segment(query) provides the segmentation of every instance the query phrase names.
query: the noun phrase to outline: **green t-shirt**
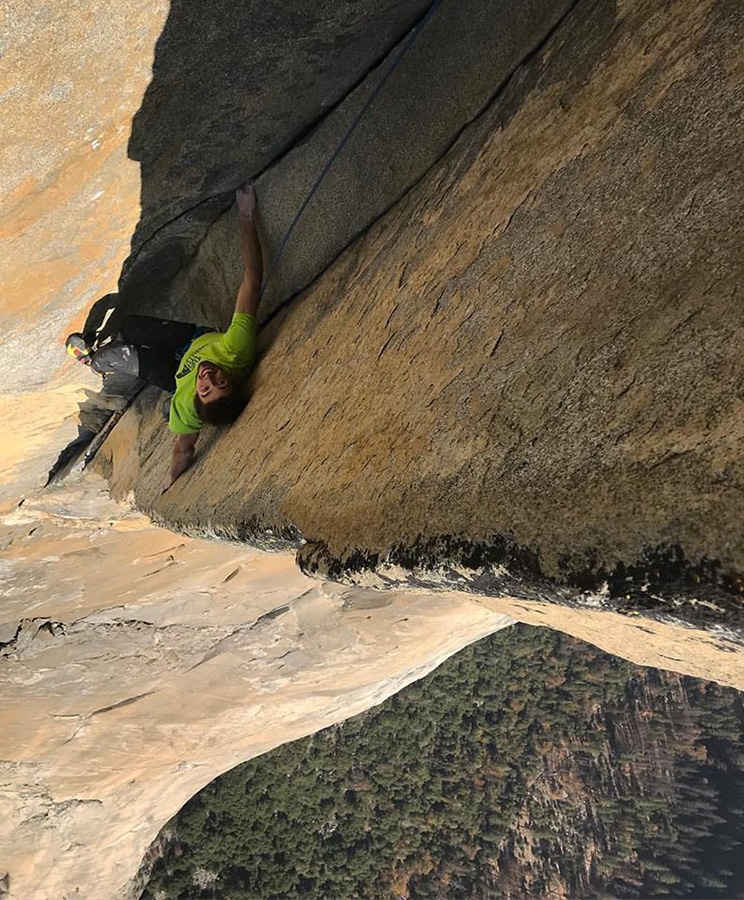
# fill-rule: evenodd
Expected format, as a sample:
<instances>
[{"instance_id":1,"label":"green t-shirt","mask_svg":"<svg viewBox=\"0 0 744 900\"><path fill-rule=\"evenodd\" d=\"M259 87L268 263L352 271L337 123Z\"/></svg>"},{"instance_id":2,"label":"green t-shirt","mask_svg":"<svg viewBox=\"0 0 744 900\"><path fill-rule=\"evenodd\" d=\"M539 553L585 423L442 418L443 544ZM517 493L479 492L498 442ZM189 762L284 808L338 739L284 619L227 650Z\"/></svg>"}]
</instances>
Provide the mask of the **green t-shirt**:
<instances>
[{"instance_id":1,"label":"green t-shirt","mask_svg":"<svg viewBox=\"0 0 744 900\"><path fill-rule=\"evenodd\" d=\"M176 375L176 389L170 405L169 430L176 434L193 434L201 429L202 423L194 408L197 370L201 361L209 361L220 367L232 378L239 382L248 377L254 361L256 325L254 315L236 312L226 333L211 332L196 338L190 345L183 357Z\"/></svg>"}]
</instances>

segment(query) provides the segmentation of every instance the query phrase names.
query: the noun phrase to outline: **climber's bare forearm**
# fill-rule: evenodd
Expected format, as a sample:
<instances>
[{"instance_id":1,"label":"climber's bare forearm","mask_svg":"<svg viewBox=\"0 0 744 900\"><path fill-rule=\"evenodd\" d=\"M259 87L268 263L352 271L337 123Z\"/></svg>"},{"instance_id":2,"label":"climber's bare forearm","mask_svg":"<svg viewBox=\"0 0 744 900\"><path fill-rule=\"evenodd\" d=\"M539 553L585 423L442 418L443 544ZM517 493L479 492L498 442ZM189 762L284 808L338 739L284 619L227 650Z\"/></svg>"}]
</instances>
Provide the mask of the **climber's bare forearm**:
<instances>
[{"instance_id":1,"label":"climber's bare forearm","mask_svg":"<svg viewBox=\"0 0 744 900\"><path fill-rule=\"evenodd\" d=\"M172 455L169 473L170 477L174 482L187 469L193 460L195 454L193 449L180 452L175 451Z\"/></svg>"},{"instance_id":2,"label":"climber's bare forearm","mask_svg":"<svg viewBox=\"0 0 744 900\"><path fill-rule=\"evenodd\" d=\"M186 470L192 463L195 453L195 446L198 433L190 435L180 435L175 439L172 451L169 473L163 486L161 493L167 491L173 484Z\"/></svg>"},{"instance_id":3,"label":"climber's bare forearm","mask_svg":"<svg viewBox=\"0 0 744 900\"><path fill-rule=\"evenodd\" d=\"M244 277L239 288L235 306L235 312L244 312L255 316L260 302L260 279L257 283L253 278Z\"/></svg>"},{"instance_id":4,"label":"climber's bare forearm","mask_svg":"<svg viewBox=\"0 0 744 900\"><path fill-rule=\"evenodd\" d=\"M236 194L238 207L242 255L244 267L244 276L238 292L235 309L236 312L245 312L255 315L260 301L263 272L263 260L261 246L256 226L256 217L257 205L255 193L252 183L248 182Z\"/></svg>"}]
</instances>

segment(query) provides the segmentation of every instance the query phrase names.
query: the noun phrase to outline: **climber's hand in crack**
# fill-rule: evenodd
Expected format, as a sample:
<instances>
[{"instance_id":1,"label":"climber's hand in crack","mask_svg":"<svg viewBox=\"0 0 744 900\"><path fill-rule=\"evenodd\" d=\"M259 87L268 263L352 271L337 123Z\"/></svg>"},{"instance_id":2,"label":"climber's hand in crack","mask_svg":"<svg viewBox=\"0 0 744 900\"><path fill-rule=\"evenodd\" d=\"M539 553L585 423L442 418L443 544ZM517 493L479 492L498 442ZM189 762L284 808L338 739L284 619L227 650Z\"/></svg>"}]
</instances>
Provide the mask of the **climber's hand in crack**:
<instances>
[{"instance_id":1,"label":"climber's hand in crack","mask_svg":"<svg viewBox=\"0 0 744 900\"><path fill-rule=\"evenodd\" d=\"M170 470L161 488L161 495L168 491L181 474L188 468L193 460L198 432L193 434L183 434L176 437L172 450Z\"/></svg>"},{"instance_id":2,"label":"climber's hand in crack","mask_svg":"<svg viewBox=\"0 0 744 900\"><path fill-rule=\"evenodd\" d=\"M240 218L249 221L253 221L256 211L257 203L254 184L252 180L247 180L236 192L236 200L238 207Z\"/></svg>"}]
</instances>

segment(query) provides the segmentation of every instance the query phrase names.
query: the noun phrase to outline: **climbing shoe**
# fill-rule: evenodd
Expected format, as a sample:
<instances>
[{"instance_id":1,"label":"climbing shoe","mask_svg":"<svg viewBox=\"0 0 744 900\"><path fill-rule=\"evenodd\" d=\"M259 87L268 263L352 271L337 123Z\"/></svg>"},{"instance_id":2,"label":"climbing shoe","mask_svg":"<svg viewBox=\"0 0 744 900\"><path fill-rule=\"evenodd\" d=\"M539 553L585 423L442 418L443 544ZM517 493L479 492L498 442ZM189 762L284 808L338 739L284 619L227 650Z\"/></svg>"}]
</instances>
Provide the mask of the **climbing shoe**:
<instances>
[{"instance_id":1,"label":"climbing shoe","mask_svg":"<svg viewBox=\"0 0 744 900\"><path fill-rule=\"evenodd\" d=\"M91 365L91 351L84 339L82 334L78 333L72 333L66 340L66 350L70 356L86 365Z\"/></svg>"}]
</instances>

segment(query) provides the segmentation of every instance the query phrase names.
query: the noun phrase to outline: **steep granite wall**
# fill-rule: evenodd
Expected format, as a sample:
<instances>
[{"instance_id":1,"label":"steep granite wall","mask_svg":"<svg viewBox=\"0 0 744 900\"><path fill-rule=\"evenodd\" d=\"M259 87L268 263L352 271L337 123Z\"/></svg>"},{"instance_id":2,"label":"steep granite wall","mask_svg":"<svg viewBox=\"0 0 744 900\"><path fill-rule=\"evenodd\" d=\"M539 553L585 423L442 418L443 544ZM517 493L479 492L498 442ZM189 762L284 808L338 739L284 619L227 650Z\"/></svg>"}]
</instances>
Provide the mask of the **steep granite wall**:
<instances>
[{"instance_id":1,"label":"steep granite wall","mask_svg":"<svg viewBox=\"0 0 744 900\"><path fill-rule=\"evenodd\" d=\"M72 0L66 3L5 4L0 39L0 102L2 106L0 227L0 360L3 370L0 407L14 445L42 448L15 467L9 492L17 496L42 483L60 445L74 435L74 402L58 402L97 380L68 360L61 345L67 333L80 327L91 302L116 289L124 263L131 281L136 260L150 260L146 271L168 281L203 235L206 227L230 204L230 191L247 176L264 168L346 95L408 30L429 4L424 0L307 3L302 0L270 7L263 3L226 0L209 3ZM69 427L39 429L32 418L66 417Z\"/></svg>"},{"instance_id":2,"label":"steep granite wall","mask_svg":"<svg viewBox=\"0 0 744 900\"><path fill-rule=\"evenodd\" d=\"M733 0L690 2L581 0L536 56L518 70L491 105L435 168L266 330L249 407L238 424L220 437L207 430L195 465L164 497L158 496L170 441L146 397L101 458L118 492L134 489L138 504L177 527L263 541L306 539L304 566L334 573L388 563L439 565L448 559L492 566L475 588L540 593L545 580L615 603L673 609L683 600L686 616L740 624L743 559L739 514L742 496L741 240L740 236L742 60L737 51L743 16ZM198 263L178 281L185 308L193 281L203 293L207 269ZM225 269L214 267L214 294L225 295Z\"/></svg>"},{"instance_id":3,"label":"steep granite wall","mask_svg":"<svg viewBox=\"0 0 744 900\"><path fill-rule=\"evenodd\" d=\"M444 1L440 19L387 92L298 234L264 305L260 363L251 383L252 401L236 427L200 437L196 465L163 497L159 493L170 449L157 390L146 391L114 431L97 460L115 491L176 529L298 549L305 570L362 583L354 588L307 580L288 555L265 557L225 544L198 545L163 532L64 489L20 506L2 520L4 599L0 621L3 789L9 799L0 835L17 896L59 897L82 890L109 900L126 882L158 827L192 791L233 763L375 703L467 642L514 619L559 628L627 658L741 686L742 452L741 172L742 12L735 0L534 2L515 15L501 4ZM45 385L58 366L59 339L84 302L113 285L133 232L136 255L126 268L127 304L186 318L225 319L239 279L236 225L226 191L297 142L258 182L268 249L274 248L309 180L376 82L375 64L424 9L425 3L379 4L323 4L330 32L292 3L274 20L260 4L228 4L214 21L174 3L155 58L155 74L128 147L143 169L141 218L136 167L124 159L130 119L146 81L165 6L40 9L33 28L13 28L11 61L45 59L49 34L65 35L48 55L49 71L76 74L44 91L2 82L7 107L34 120L26 131L8 124L4 141L29 169L6 193L12 232L3 249L5 386ZM235 109L263 71L234 70L246 48L245 23L224 48L220 28L238 5L288 50L281 89L269 83L256 109L242 119ZM285 298L321 270L360 229L383 214L308 290L284 307ZM98 37L91 73L75 68L81 29ZM188 72L189 35L204 32L207 56ZM302 103L285 105L289 81L308 87ZM360 79L361 83L317 128L304 132ZM487 101L488 105L430 171L432 162ZM213 129L190 113L190 101L215 116ZM661 620L669 613L706 626L702 630ZM101 87L102 104L83 102L91 82ZM261 116L271 126L242 141ZM208 68L217 46L226 53L221 67ZM218 75L200 94L199 72ZM250 46L268 66L274 50Z\"/></svg>"},{"instance_id":4,"label":"steep granite wall","mask_svg":"<svg viewBox=\"0 0 744 900\"><path fill-rule=\"evenodd\" d=\"M337 15L353 29L335 54L324 55L324 45L297 31L303 19L291 5L282 15L283 27L259 14L256 23L246 10L242 30L213 14L212 39L221 46L218 69L207 52L191 72L191 45L197 42L199 15L172 12L156 52L153 80L134 122L130 151L142 162L142 217L133 240L134 251L124 268L119 306L212 323L228 318L234 285L242 269L232 214L218 214L233 202L230 189L257 172L265 247L272 264L261 311L263 319L322 272L344 247L417 182L501 87L518 65L541 45L571 6L571 0L529 0L516 16L507 4L468 0L438 0L379 61L371 51L388 45L381 38L391 35L405 5L374 31L385 5L358 22L339 8L322 27L324 35L338 27ZM315 95L333 74L336 96L348 83L351 64L356 74L364 64L370 69L335 107L324 94L320 106L325 116L305 134L297 121L310 121L319 104L303 106L306 94ZM314 77L297 78L293 47L310 43ZM331 156L342 148L285 243L278 266L276 252ZM178 119L187 94L194 129ZM250 34L250 65L238 64ZM352 38L367 39L361 56ZM323 21L323 10L314 10L310 18Z\"/></svg>"}]
</instances>

